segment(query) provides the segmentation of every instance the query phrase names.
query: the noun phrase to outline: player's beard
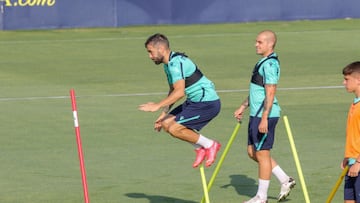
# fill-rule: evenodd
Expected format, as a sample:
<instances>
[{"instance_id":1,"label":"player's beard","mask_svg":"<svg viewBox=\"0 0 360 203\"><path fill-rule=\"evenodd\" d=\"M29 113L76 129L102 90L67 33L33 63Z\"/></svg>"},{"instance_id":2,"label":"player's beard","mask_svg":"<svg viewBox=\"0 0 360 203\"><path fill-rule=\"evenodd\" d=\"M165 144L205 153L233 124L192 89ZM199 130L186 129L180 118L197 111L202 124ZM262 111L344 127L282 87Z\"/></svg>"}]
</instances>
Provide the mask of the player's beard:
<instances>
[{"instance_id":1,"label":"player's beard","mask_svg":"<svg viewBox=\"0 0 360 203\"><path fill-rule=\"evenodd\" d=\"M164 56L163 58L163 56L160 56L156 57L152 59L155 64L158 65L162 63L163 63Z\"/></svg>"}]
</instances>

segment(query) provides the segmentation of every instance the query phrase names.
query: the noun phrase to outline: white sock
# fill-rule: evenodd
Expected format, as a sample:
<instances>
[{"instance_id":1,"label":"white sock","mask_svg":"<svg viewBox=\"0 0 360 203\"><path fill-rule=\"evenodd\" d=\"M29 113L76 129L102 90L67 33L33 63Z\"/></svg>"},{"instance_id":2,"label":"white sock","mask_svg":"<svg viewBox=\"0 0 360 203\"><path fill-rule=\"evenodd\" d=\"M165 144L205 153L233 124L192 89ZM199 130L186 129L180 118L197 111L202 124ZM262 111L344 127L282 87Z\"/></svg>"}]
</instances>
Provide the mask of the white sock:
<instances>
[{"instance_id":1,"label":"white sock","mask_svg":"<svg viewBox=\"0 0 360 203\"><path fill-rule=\"evenodd\" d=\"M274 175L275 175L277 179L278 179L281 184L287 182L289 180L289 176L281 169L279 165L278 165L276 166L272 169L273 176Z\"/></svg>"},{"instance_id":2,"label":"white sock","mask_svg":"<svg viewBox=\"0 0 360 203\"><path fill-rule=\"evenodd\" d=\"M263 200L267 200L267 194L270 183L270 180L267 180L259 179L259 184L258 188L257 195L258 196Z\"/></svg>"},{"instance_id":3,"label":"white sock","mask_svg":"<svg viewBox=\"0 0 360 203\"><path fill-rule=\"evenodd\" d=\"M204 148L208 148L212 146L214 142L213 140L207 138L200 134L199 137L198 141L195 143L198 145L200 145L204 147Z\"/></svg>"}]
</instances>

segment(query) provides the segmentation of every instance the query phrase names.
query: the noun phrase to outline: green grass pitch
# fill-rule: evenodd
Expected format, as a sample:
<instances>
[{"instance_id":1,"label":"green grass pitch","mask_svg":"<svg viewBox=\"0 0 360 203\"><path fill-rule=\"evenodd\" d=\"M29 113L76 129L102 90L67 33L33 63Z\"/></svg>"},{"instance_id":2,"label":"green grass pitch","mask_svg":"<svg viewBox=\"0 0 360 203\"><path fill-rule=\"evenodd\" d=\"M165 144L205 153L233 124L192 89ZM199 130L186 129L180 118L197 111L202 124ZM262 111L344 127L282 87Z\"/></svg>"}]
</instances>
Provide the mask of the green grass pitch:
<instances>
[{"instance_id":1,"label":"green grass pitch","mask_svg":"<svg viewBox=\"0 0 360 203\"><path fill-rule=\"evenodd\" d=\"M254 43L257 33L264 29L273 29L278 35L278 44L276 49L281 61L281 76L278 93L278 98L282 108L282 115L287 115L291 126L311 202L324 202L341 172L339 166L343 156L345 126L348 107L354 96L343 89L341 69L349 63L359 59L360 20L347 20L275 22L205 25L143 26L118 28L78 29L31 31L0 31L0 103L1 109L0 124L0 202L11 203L35 202L70 203L84 202L69 94L71 88L75 88L88 183L90 201L105 203L196 203L202 199L202 188L199 170L191 167L195 154L191 145L174 139L166 134L153 131L153 122L159 113L145 113L137 110L137 105L150 101L159 101L167 92L165 76L160 66L155 66L144 49L144 42L149 35L160 31L168 36L173 50L186 52L215 84L222 100L221 114L202 131L204 135L219 140L225 146L236 124L232 113L247 95L248 84L253 66L259 58L255 53ZM247 120L246 118L209 194L211 202L220 203L242 202L255 194L257 187L257 167L246 155ZM298 184L289 197L289 202L304 203L304 197L282 118L278 125L275 146L272 154L286 172L296 178ZM275 202L279 191L277 180L273 177L269 191L269 202ZM342 202L342 185L332 202ZM205 169L208 180L215 166Z\"/></svg>"}]
</instances>

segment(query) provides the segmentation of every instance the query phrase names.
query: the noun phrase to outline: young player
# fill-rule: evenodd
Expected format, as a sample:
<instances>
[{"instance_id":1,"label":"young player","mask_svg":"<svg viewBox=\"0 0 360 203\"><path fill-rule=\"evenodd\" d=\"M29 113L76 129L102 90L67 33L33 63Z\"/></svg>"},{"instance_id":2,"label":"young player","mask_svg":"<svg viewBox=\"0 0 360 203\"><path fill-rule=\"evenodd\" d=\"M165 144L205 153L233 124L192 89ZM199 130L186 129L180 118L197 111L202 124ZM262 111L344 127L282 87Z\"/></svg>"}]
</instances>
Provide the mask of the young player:
<instances>
[{"instance_id":1,"label":"young player","mask_svg":"<svg viewBox=\"0 0 360 203\"><path fill-rule=\"evenodd\" d=\"M341 165L342 170L347 165L349 165L349 171L345 177L344 190L344 203L360 203L360 180L359 176L360 166L360 105L360 61L356 61L348 65L343 69L343 73L344 79L343 83L347 92L352 93L356 96L355 97L349 109L348 114L346 132L345 155Z\"/></svg>"}]
</instances>

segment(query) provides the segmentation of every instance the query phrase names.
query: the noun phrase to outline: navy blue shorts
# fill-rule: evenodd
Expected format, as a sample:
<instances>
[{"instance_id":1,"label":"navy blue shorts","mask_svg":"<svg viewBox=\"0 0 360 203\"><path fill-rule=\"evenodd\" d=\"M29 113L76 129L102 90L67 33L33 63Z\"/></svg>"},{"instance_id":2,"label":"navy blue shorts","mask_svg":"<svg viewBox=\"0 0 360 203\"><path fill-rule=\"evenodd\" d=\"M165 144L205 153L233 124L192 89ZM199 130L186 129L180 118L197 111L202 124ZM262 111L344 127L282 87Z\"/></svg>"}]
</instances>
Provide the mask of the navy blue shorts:
<instances>
[{"instance_id":1,"label":"navy blue shorts","mask_svg":"<svg viewBox=\"0 0 360 203\"><path fill-rule=\"evenodd\" d=\"M344 200L355 200L355 202L360 203L360 177L350 177L347 175L345 176L344 189Z\"/></svg>"},{"instance_id":2,"label":"navy blue shorts","mask_svg":"<svg viewBox=\"0 0 360 203\"><path fill-rule=\"evenodd\" d=\"M279 118L278 117L272 118L268 118L268 134L260 133L258 129L261 119L262 118L257 117L253 117L251 116L249 121L248 132L248 145L253 145L256 151L263 150L268 150L272 149L274 143L275 129L277 123Z\"/></svg>"},{"instance_id":3,"label":"navy blue shorts","mask_svg":"<svg viewBox=\"0 0 360 203\"><path fill-rule=\"evenodd\" d=\"M181 105L180 105L171 111L169 114L176 116L175 121L180 124L190 129L193 129L199 131L206 125L214 118L217 116L220 111L221 105L221 104L220 100L201 102L193 102L189 100L187 100Z\"/></svg>"}]
</instances>

